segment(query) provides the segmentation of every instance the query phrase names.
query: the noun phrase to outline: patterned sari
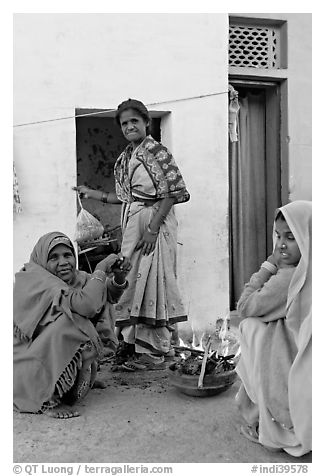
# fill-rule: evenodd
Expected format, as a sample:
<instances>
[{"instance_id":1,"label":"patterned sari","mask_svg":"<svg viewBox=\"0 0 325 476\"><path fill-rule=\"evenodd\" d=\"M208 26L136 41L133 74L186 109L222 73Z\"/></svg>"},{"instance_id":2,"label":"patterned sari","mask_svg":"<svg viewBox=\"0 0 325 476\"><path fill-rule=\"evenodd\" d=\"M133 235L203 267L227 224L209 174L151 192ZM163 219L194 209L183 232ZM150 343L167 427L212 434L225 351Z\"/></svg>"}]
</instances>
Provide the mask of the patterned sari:
<instances>
[{"instance_id":1,"label":"patterned sari","mask_svg":"<svg viewBox=\"0 0 325 476\"><path fill-rule=\"evenodd\" d=\"M122 207L121 220L123 237L121 250L122 254L131 260L132 268L128 276L129 286L116 306L116 326L120 327L125 341L136 346L136 352L162 355L168 352L170 347L170 331L175 323L188 320L178 289L176 276L177 222L173 206L160 227L154 251L146 256L142 256L142 250L135 250L137 245L153 216L159 208L159 200L173 197L176 204L190 200L183 178L170 152L149 135L135 150L129 145L117 160L115 167L116 191L118 198L123 202Z\"/></svg>"}]
</instances>

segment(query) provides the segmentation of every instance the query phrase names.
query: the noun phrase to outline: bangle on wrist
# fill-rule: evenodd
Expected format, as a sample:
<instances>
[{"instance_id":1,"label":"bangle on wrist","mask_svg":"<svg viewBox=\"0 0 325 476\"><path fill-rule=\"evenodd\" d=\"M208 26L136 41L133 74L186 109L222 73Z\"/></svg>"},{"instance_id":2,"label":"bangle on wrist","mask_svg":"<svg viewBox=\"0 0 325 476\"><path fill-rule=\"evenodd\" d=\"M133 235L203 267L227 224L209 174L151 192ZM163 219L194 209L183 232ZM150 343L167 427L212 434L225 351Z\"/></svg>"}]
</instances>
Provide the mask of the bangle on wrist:
<instances>
[{"instance_id":1,"label":"bangle on wrist","mask_svg":"<svg viewBox=\"0 0 325 476\"><path fill-rule=\"evenodd\" d=\"M108 196L109 194L105 192L102 192L101 201L105 203L108 203Z\"/></svg>"},{"instance_id":2,"label":"bangle on wrist","mask_svg":"<svg viewBox=\"0 0 325 476\"><path fill-rule=\"evenodd\" d=\"M277 266L274 265L268 261L264 261L261 266L262 267L266 269L272 274L276 274L277 270L278 270Z\"/></svg>"},{"instance_id":3,"label":"bangle on wrist","mask_svg":"<svg viewBox=\"0 0 325 476\"><path fill-rule=\"evenodd\" d=\"M94 279L98 280L104 283L105 283L107 277L105 272L101 270L95 270L92 275L91 279L93 280Z\"/></svg>"},{"instance_id":4,"label":"bangle on wrist","mask_svg":"<svg viewBox=\"0 0 325 476\"><path fill-rule=\"evenodd\" d=\"M127 279L126 281L125 279L124 283L120 284L116 283L115 278L113 275L112 280L113 281L111 281L113 285L119 288L124 289L127 287L128 283Z\"/></svg>"},{"instance_id":5,"label":"bangle on wrist","mask_svg":"<svg viewBox=\"0 0 325 476\"><path fill-rule=\"evenodd\" d=\"M151 229L149 224L148 223L147 230L148 232L153 235L158 235L159 231L159 229L157 232L153 232Z\"/></svg>"}]
</instances>

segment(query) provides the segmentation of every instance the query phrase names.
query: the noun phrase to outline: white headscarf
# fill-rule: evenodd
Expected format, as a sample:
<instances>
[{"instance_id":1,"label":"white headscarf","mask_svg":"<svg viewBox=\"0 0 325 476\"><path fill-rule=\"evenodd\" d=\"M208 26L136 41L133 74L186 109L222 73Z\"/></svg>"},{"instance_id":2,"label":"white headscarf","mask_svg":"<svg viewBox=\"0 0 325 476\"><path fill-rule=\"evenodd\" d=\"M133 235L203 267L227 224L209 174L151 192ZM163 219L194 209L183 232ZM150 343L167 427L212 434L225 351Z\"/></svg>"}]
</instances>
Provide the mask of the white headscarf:
<instances>
[{"instance_id":1,"label":"white headscarf","mask_svg":"<svg viewBox=\"0 0 325 476\"><path fill-rule=\"evenodd\" d=\"M294 201L279 209L282 213L299 246L301 257L291 281L288 293L286 320L288 328L292 331L298 351L289 373L288 392L290 413L296 435L301 444L304 453L311 450L312 434L312 204L308 201Z\"/></svg>"},{"instance_id":2,"label":"white headscarf","mask_svg":"<svg viewBox=\"0 0 325 476\"><path fill-rule=\"evenodd\" d=\"M310 201L297 200L277 209L276 216L279 211L283 214L288 226L293 234L298 245L301 255L300 260L293 275L288 292L287 307L286 317L288 326L293 333L295 338L296 344L298 343L300 327L307 316L311 313L312 297L311 287L312 283L312 205Z\"/></svg>"}]
</instances>

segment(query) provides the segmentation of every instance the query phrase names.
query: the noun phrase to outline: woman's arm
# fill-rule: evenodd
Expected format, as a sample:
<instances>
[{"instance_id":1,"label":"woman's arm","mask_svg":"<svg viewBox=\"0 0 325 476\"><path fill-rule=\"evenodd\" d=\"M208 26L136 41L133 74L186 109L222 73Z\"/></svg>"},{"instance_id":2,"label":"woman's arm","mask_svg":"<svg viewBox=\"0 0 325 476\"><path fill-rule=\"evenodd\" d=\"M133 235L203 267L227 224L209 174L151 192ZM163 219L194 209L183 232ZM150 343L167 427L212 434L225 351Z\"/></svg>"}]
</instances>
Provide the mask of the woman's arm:
<instances>
[{"instance_id":1,"label":"woman's arm","mask_svg":"<svg viewBox=\"0 0 325 476\"><path fill-rule=\"evenodd\" d=\"M70 289L68 296L70 310L86 318L91 319L99 312L105 303L106 299L106 273L95 270L95 271L82 289Z\"/></svg>"},{"instance_id":2,"label":"woman's arm","mask_svg":"<svg viewBox=\"0 0 325 476\"><path fill-rule=\"evenodd\" d=\"M289 285L295 268L280 269L273 275L268 269L261 267L259 271L253 274L249 282L245 286L244 290L238 302L237 307L240 317L244 318L249 317L261 317L265 321L273 320L285 317L286 313L286 305Z\"/></svg>"},{"instance_id":3,"label":"woman's arm","mask_svg":"<svg viewBox=\"0 0 325 476\"><path fill-rule=\"evenodd\" d=\"M153 217L149 225L149 229L154 233L155 233L159 232L159 229L162 224L166 218L169 212L175 201L175 199L173 198L165 198L159 201L159 208L158 210Z\"/></svg>"},{"instance_id":4,"label":"woman's arm","mask_svg":"<svg viewBox=\"0 0 325 476\"><path fill-rule=\"evenodd\" d=\"M95 270L86 284L82 289L69 291L69 302L71 311L89 319L93 318L107 301L116 303L128 285L126 278L127 274L131 268L130 262L125 258L120 266L114 268L114 264L118 261L118 256L113 253L98 263ZM113 278L108 278L107 273L113 272Z\"/></svg>"},{"instance_id":5,"label":"woman's arm","mask_svg":"<svg viewBox=\"0 0 325 476\"><path fill-rule=\"evenodd\" d=\"M105 203L116 204L120 204L121 202L117 197L116 193L115 191L109 192L104 192L92 189L83 185L71 188L76 191L80 194L80 198L84 198L88 199L91 198Z\"/></svg>"},{"instance_id":6,"label":"woman's arm","mask_svg":"<svg viewBox=\"0 0 325 476\"><path fill-rule=\"evenodd\" d=\"M160 227L164 221L168 214L176 199L170 197L159 200L159 208L156 213L155 213L137 246L136 249L142 248L142 254L147 255L151 253L154 250L159 232Z\"/></svg>"}]
</instances>

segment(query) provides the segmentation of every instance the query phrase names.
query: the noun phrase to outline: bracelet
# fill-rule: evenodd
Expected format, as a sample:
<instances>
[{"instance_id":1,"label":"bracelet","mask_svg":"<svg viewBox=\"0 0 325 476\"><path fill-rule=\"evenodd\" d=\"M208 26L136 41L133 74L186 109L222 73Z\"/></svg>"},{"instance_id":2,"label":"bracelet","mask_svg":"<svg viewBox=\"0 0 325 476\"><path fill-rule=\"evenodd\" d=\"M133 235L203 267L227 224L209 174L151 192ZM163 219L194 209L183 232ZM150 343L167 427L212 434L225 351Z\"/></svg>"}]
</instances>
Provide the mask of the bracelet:
<instances>
[{"instance_id":1,"label":"bracelet","mask_svg":"<svg viewBox=\"0 0 325 476\"><path fill-rule=\"evenodd\" d=\"M94 277L93 277L89 280L97 280L103 283L104 285L105 281L100 278L96 276Z\"/></svg>"},{"instance_id":2,"label":"bracelet","mask_svg":"<svg viewBox=\"0 0 325 476\"><path fill-rule=\"evenodd\" d=\"M102 192L102 194L101 201L105 203L108 203L108 193L104 192Z\"/></svg>"},{"instance_id":3,"label":"bracelet","mask_svg":"<svg viewBox=\"0 0 325 476\"><path fill-rule=\"evenodd\" d=\"M91 280L95 280L94 279L101 281L103 283L105 283L106 279L106 273L104 271L100 270L95 270L92 275Z\"/></svg>"},{"instance_id":4,"label":"bracelet","mask_svg":"<svg viewBox=\"0 0 325 476\"><path fill-rule=\"evenodd\" d=\"M127 287L128 283L127 279L126 281L125 279L124 283L120 284L116 283L115 278L113 275L112 280L113 281L111 281L113 285L119 288L124 289Z\"/></svg>"},{"instance_id":5,"label":"bracelet","mask_svg":"<svg viewBox=\"0 0 325 476\"><path fill-rule=\"evenodd\" d=\"M275 274L276 274L278 269L277 266L274 265L268 261L264 261L261 266L262 267L268 270L270 273Z\"/></svg>"},{"instance_id":6,"label":"bracelet","mask_svg":"<svg viewBox=\"0 0 325 476\"><path fill-rule=\"evenodd\" d=\"M147 230L148 232L153 235L158 235L159 233L159 229L157 232L153 232L151 229L149 224L148 223Z\"/></svg>"}]
</instances>

